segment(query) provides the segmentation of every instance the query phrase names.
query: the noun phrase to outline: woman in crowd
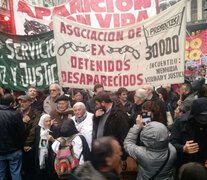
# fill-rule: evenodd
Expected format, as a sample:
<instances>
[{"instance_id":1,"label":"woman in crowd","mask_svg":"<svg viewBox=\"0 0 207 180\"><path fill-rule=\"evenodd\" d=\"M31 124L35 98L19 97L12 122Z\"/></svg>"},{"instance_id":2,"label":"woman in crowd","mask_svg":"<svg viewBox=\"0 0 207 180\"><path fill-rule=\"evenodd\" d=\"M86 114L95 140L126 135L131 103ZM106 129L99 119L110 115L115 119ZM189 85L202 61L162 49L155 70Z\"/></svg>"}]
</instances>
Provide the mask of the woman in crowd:
<instances>
[{"instance_id":1,"label":"woman in crowd","mask_svg":"<svg viewBox=\"0 0 207 180\"><path fill-rule=\"evenodd\" d=\"M126 151L137 163L139 167L139 171L136 179L143 180L148 180L157 179L168 180L173 179L173 166L176 159L176 151L174 147L169 143L169 132L166 126L161 123L157 122L151 122L143 126L142 116L139 114L136 120L136 124L130 129L128 134L124 142L124 147ZM140 140L143 144L143 146L136 145L137 139L139 136L140 133Z\"/></svg>"},{"instance_id":2,"label":"woman in crowd","mask_svg":"<svg viewBox=\"0 0 207 180\"><path fill-rule=\"evenodd\" d=\"M47 162L48 156L49 143L48 142L47 137L51 131L50 129L51 127L51 117L47 114L43 114L40 119L39 122L39 123L35 130L35 141L34 146L36 158L36 179L43 180L49 179L48 178L48 166Z\"/></svg>"},{"instance_id":3,"label":"woman in crowd","mask_svg":"<svg viewBox=\"0 0 207 180\"><path fill-rule=\"evenodd\" d=\"M151 117L152 121L157 121L163 123L165 125L167 125L167 120L165 119L164 118L160 110L160 107L153 101L146 101L142 106L142 112L150 112Z\"/></svg>"},{"instance_id":4,"label":"woman in crowd","mask_svg":"<svg viewBox=\"0 0 207 180\"><path fill-rule=\"evenodd\" d=\"M53 142L52 147L53 151L57 154L59 150L62 146L65 146L67 142L71 142L72 144L74 155L79 161L79 164L83 164L84 162L85 161L90 160L90 151L88 145L88 144L85 139L84 136L80 135L77 129L76 128L73 120L68 120L64 121L60 129L60 137Z\"/></svg>"}]
</instances>

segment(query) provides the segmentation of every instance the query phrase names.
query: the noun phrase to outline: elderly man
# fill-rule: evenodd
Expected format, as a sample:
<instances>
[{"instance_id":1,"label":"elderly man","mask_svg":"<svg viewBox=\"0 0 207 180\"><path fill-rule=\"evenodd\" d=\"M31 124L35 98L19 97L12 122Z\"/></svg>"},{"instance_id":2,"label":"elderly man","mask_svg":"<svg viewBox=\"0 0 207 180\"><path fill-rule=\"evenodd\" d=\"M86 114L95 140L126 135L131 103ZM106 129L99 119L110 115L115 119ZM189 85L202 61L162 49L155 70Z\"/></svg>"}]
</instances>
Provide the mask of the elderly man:
<instances>
[{"instance_id":1,"label":"elderly man","mask_svg":"<svg viewBox=\"0 0 207 180\"><path fill-rule=\"evenodd\" d=\"M86 109L85 105L81 102L77 102L73 107L74 114L75 114L72 118L75 123L75 125L78 131L85 137L87 142L90 149L91 150L92 137L93 125L93 114L86 111Z\"/></svg>"},{"instance_id":2,"label":"elderly man","mask_svg":"<svg viewBox=\"0 0 207 180\"><path fill-rule=\"evenodd\" d=\"M130 119L130 127L131 127L136 123L136 119L138 115L142 112L142 106L147 99L147 94L146 96L145 90L140 88L141 89L137 89L134 96L134 102L135 102L132 109L132 113Z\"/></svg>"},{"instance_id":3,"label":"elderly man","mask_svg":"<svg viewBox=\"0 0 207 180\"><path fill-rule=\"evenodd\" d=\"M145 84L145 85L142 86L142 89L144 89L147 97L147 100L154 101L160 108L160 110L162 114L165 121L164 122L165 125L167 125L167 118L166 113L167 109L165 104L158 96L154 90L154 87L150 85Z\"/></svg>"},{"instance_id":4,"label":"elderly man","mask_svg":"<svg viewBox=\"0 0 207 180\"><path fill-rule=\"evenodd\" d=\"M49 114L51 111L56 109L57 105L55 101L57 100L57 99L61 94L62 90L60 86L61 85L54 83L56 84L51 84L49 88L50 95L44 100L43 107L45 113Z\"/></svg>"},{"instance_id":5,"label":"elderly man","mask_svg":"<svg viewBox=\"0 0 207 180\"><path fill-rule=\"evenodd\" d=\"M34 143L35 133L35 128L38 124L40 118L40 114L39 111L37 111L33 112L31 106L32 102L32 98L30 96L26 95L21 95L23 96L19 96L18 99L20 104L20 108L16 110L18 111L17 112L21 113L23 117L23 121L25 126L25 140L24 144L23 163L23 170L25 179L33 179L34 170L35 169L31 168L34 164L34 157L35 157L34 153L35 153L32 148Z\"/></svg>"}]
</instances>

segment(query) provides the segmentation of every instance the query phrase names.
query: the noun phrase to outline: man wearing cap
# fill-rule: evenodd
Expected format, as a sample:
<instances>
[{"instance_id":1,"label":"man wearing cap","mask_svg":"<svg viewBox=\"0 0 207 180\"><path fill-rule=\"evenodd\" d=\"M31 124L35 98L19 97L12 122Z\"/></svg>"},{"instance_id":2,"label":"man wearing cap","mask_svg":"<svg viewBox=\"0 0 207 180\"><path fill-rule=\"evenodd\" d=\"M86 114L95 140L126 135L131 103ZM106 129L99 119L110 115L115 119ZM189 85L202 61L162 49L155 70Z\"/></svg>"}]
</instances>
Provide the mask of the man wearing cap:
<instances>
[{"instance_id":1,"label":"man wearing cap","mask_svg":"<svg viewBox=\"0 0 207 180\"><path fill-rule=\"evenodd\" d=\"M175 123L173 126L170 139L171 139L171 143L174 145L177 150L178 156L177 166L178 168L183 164L185 163L194 161L195 162L199 162L204 165L204 164L207 160L207 99L205 98L199 98L195 100L194 100L191 106L191 110L183 115L179 120L175 121Z\"/></svg>"},{"instance_id":2,"label":"man wearing cap","mask_svg":"<svg viewBox=\"0 0 207 180\"><path fill-rule=\"evenodd\" d=\"M22 114L25 128L25 139L24 143L23 162L23 170L25 178L26 179L33 179L33 168L31 168L34 164L34 152L32 148L35 136L35 128L38 124L40 118L40 114L39 111L37 111L33 112L31 106L32 102L32 98L30 96L26 95L22 95L18 97L20 108L16 111Z\"/></svg>"},{"instance_id":3,"label":"man wearing cap","mask_svg":"<svg viewBox=\"0 0 207 180\"><path fill-rule=\"evenodd\" d=\"M69 96L68 96L64 94L63 94L57 98L55 102L56 104L57 102L57 106L55 110L51 111L50 115L51 117L54 121L54 125L57 127L61 127L61 126L63 122L64 121L70 119L73 115L73 109L70 107Z\"/></svg>"}]
</instances>

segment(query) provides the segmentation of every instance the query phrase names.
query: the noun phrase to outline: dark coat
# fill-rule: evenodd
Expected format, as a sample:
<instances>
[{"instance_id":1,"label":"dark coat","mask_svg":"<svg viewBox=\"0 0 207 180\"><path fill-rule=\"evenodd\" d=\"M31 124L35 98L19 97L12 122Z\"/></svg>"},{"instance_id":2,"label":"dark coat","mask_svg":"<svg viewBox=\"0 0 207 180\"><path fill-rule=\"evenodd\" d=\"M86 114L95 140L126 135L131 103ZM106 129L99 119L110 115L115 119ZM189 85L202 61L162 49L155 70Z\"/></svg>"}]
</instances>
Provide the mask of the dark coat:
<instances>
[{"instance_id":1,"label":"dark coat","mask_svg":"<svg viewBox=\"0 0 207 180\"><path fill-rule=\"evenodd\" d=\"M7 154L14 152L22 148L23 147L24 137L24 125L23 123L21 114L17 113L15 110L8 106L4 105L0 105L0 143L0 155Z\"/></svg>"},{"instance_id":2,"label":"dark coat","mask_svg":"<svg viewBox=\"0 0 207 180\"><path fill-rule=\"evenodd\" d=\"M50 178L51 180L53 179L57 179L57 177L56 173L54 169L54 162L56 154L53 151L51 147L52 143L53 142L49 142L48 153L48 158L46 160L46 167L44 171L44 177L44 178L41 175L43 174L40 170L39 165L39 149L40 135L40 131L41 127L40 126L36 126L35 131L35 137L33 147L35 154L35 175L36 179L45 179L43 178L47 179ZM59 128L57 128L52 125L50 129L52 132L48 133L53 136L54 139L58 138L60 133Z\"/></svg>"},{"instance_id":3,"label":"dark coat","mask_svg":"<svg viewBox=\"0 0 207 180\"><path fill-rule=\"evenodd\" d=\"M112 108L109 116L107 119L104 127L104 131L103 136L114 136L118 141L123 148L123 142L129 130L129 126L128 121L129 123L128 117L127 115L117 103L113 102ZM93 126L93 139L96 139L97 137L98 126L100 119L100 117L95 117L94 115Z\"/></svg>"},{"instance_id":4,"label":"dark coat","mask_svg":"<svg viewBox=\"0 0 207 180\"><path fill-rule=\"evenodd\" d=\"M86 110L89 112L94 114L95 112L96 106L95 102L94 97L90 99L86 102L85 106L86 104Z\"/></svg>"},{"instance_id":5,"label":"dark coat","mask_svg":"<svg viewBox=\"0 0 207 180\"><path fill-rule=\"evenodd\" d=\"M170 140L173 145L174 145L177 151L178 157L178 166L180 166L185 163L190 162L199 162L203 164L207 159L207 132L207 126L205 127L199 127L199 125L195 122L194 118L191 118L189 114L191 114L188 112L176 120L172 127L171 135ZM197 153L191 154L183 153L183 146L185 145L186 141L190 141L188 140L194 140L194 142L198 143L199 147L199 151Z\"/></svg>"},{"instance_id":6,"label":"dark coat","mask_svg":"<svg viewBox=\"0 0 207 180\"><path fill-rule=\"evenodd\" d=\"M32 103L31 107L33 112L38 111L41 113L43 112L43 102L40 98L36 98L34 102Z\"/></svg>"},{"instance_id":7,"label":"dark coat","mask_svg":"<svg viewBox=\"0 0 207 180\"><path fill-rule=\"evenodd\" d=\"M142 110L142 105L143 105L145 101L143 103L138 105L136 104L133 105L132 109L132 113L130 119L130 127L132 127L135 123L136 125L136 119L139 114L141 114Z\"/></svg>"}]
</instances>

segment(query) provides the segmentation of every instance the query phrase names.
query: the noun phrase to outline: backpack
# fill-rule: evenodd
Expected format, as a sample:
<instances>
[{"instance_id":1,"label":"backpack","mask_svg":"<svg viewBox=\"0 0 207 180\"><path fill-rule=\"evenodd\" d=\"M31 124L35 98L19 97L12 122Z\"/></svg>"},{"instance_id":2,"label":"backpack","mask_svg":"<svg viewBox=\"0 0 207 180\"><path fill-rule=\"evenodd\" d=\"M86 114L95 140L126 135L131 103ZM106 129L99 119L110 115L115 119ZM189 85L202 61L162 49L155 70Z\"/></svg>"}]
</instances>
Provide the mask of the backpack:
<instances>
[{"instance_id":1,"label":"backpack","mask_svg":"<svg viewBox=\"0 0 207 180\"><path fill-rule=\"evenodd\" d=\"M65 139L62 137L58 138L57 140L61 143L58 151L55 158L54 167L57 174L60 179L63 179L68 178L68 177L72 170L73 169L79 165L80 156L79 158L77 158L75 157L73 149L72 140L78 135L75 135L70 138L66 139ZM82 154L81 152L80 157Z\"/></svg>"}]
</instances>

